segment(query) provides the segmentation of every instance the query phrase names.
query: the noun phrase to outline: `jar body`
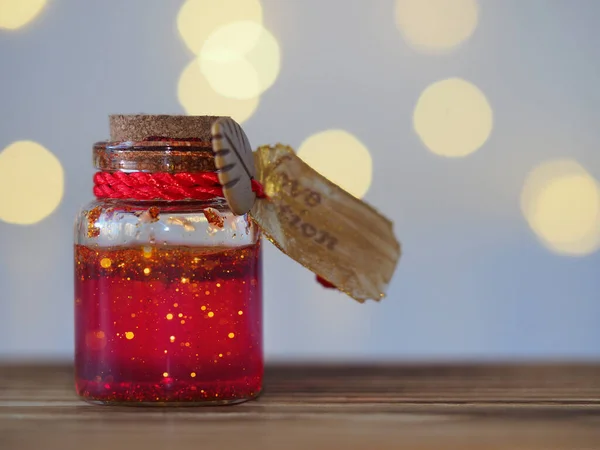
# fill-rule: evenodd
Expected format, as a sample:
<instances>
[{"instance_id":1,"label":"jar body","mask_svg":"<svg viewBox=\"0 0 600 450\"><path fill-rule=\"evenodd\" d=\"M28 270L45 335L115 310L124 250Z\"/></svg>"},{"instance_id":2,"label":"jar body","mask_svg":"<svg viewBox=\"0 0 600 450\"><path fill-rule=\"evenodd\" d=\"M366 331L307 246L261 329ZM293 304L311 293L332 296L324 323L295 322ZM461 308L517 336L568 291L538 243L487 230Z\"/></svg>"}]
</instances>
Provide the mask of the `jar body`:
<instances>
[{"instance_id":1,"label":"jar body","mask_svg":"<svg viewBox=\"0 0 600 450\"><path fill-rule=\"evenodd\" d=\"M87 401L111 404L168 405L221 404L234 403L254 398L261 391L263 371L262 330L261 255L259 230L249 217L232 215L222 200L207 202L188 201L172 202L116 200L97 200L83 209L76 220L75 241L75 364L77 394Z\"/></svg>"}]
</instances>

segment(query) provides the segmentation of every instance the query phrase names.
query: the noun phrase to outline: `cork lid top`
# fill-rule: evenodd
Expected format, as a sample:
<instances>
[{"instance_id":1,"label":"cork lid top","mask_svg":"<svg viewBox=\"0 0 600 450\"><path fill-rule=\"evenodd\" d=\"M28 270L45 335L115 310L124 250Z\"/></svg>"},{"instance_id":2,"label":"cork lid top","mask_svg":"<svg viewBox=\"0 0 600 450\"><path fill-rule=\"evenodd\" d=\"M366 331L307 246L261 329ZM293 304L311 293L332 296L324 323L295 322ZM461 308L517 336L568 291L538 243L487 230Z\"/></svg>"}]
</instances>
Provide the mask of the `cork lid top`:
<instances>
[{"instance_id":1,"label":"cork lid top","mask_svg":"<svg viewBox=\"0 0 600 450\"><path fill-rule=\"evenodd\" d=\"M215 116L195 116L173 115L141 115L112 115L109 117L110 129L110 141L115 142L144 141L150 138L162 137L177 140L193 139L205 142L211 142L211 125L221 117Z\"/></svg>"}]
</instances>

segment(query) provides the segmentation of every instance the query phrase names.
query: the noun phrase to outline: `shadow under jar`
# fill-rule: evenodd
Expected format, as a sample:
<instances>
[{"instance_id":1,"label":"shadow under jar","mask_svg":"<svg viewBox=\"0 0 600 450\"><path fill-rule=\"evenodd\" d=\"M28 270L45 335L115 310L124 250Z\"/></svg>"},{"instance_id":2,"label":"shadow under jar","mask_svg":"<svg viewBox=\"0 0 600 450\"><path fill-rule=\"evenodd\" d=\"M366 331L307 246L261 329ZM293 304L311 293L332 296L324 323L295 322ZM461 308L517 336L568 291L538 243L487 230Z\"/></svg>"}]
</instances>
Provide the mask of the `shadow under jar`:
<instances>
[{"instance_id":1,"label":"shadow under jar","mask_svg":"<svg viewBox=\"0 0 600 450\"><path fill-rule=\"evenodd\" d=\"M261 391L263 372L262 328L261 253L259 230L249 217L233 215L219 192L210 142L192 141L164 141L98 143L93 148L96 173L94 192L98 198L79 212L75 232L75 369L77 394L86 401L103 404L162 405L208 405L237 403L256 397ZM187 199L185 177L191 174L206 176L206 185ZM170 179L168 188L149 179Z\"/></svg>"}]
</instances>

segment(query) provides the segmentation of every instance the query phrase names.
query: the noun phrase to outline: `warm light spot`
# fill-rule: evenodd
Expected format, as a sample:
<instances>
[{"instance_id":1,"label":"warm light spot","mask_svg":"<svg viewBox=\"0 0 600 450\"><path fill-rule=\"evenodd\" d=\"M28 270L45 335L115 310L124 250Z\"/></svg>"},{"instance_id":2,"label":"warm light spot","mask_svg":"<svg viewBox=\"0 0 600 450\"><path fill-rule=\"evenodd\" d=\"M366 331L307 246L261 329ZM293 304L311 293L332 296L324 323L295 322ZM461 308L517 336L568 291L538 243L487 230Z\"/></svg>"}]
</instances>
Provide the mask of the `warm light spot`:
<instances>
[{"instance_id":1,"label":"warm light spot","mask_svg":"<svg viewBox=\"0 0 600 450\"><path fill-rule=\"evenodd\" d=\"M202 311L204 311L208 308L204 305L202 305L201 308Z\"/></svg>"},{"instance_id":2,"label":"warm light spot","mask_svg":"<svg viewBox=\"0 0 600 450\"><path fill-rule=\"evenodd\" d=\"M182 319L180 322L182 325L185 324L185 320Z\"/></svg>"},{"instance_id":3,"label":"warm light spot","mask_svg":"<svg viewBox=\"0 0 600 450\"><path fill-rule=\"evenodd\" d=\"M578 162L571 160L555 160L541 164L528 174L521 195L521 208L528 224L545 246L557 253L580 256L592 253L600 248L600 185Z\"/></svg>"},{"instance_id":4,"label":"warm light spot","mask_svg":"<svg viewBox=\"0 0 600 450\"><path fill-rule=\"evenodd\" d=\"M218 355L221 359L223 356L223 354L221 353Z\"/></svg>"},{"instance_id":5,"label":"warm light spot","mask_svg":"<svg viewBox=\"0 0 600 450\"><path fill-rule=\"evenodd\" d=\"M181 283L184 284L188 283L189 282L189 278L182 277L181 279Z\"/></svg>"},{"instance_id":6,"label":"warm light spot","mask_svg":"<svg viewBox=\"0 0 600 450\"><path fill-rule=\"evenodd\" d=\"M185 345L186 347L190 347L191 344L188 342L186 342Z\"/></svg>"},{"instance_id":7,"label":"warm light spot","mask_svg":"<svg viewBox=\"0 0 600 450\"><path fill-rule=\"evenodd\" d=\"M241 310L239 310L238 313L238 315L241 315L239 316L243 315L243 311Z\"/></svg>"},{"instance_id":8,"label":"warm light spot","mask_svg":"<svg viewBox=\"0 0 600 450\"><path fill-rule=\"evenodd\" d=\"M92 350L97 351L102 349L106 347L107 343L106 334L102 331L93 331L86 333L86 339L85 339L87 347Z\"/></svg>"},{"instance_id":9,"label":"warm light spot","mask_svg":"<svg viewBox=\"0 0 600 450\"><path fill-rule=\"evenodd\" d=\"M219 288L221 287L221 284L220 283L216 283L216 287Z\"/></svg>"},{"instance_id":10,"label":"warm light spot","mask_svg":"<svg viewBox=\"0 0 600 450\"><path fill-rule=\"evenodd\" d=\"M46 4L48 0L0 0L0 28L4 28L12 30L17 29L25 25L34 19L39 14Z\"/></svg>"},{"instance_id":11,"label":"warm light spot","mask_svg":"<svg viewBox=\"0 0 600 450\"><path fill-rule=\"evenodd\" d=\"M437 155L449 157L461 157L472 153L479 149L487 140L491 133L493 125L493 112L484 94L475 86L469 82L458 78L451 78L434 83L423 91L414 109L413 120L414 129L427 148Z\"/></svg>"},{"instance_id":12,"label":"warm light spot","mask_svg":"<svg viewBox=\"0 0 600 450\"><path fill-rule=\"evenodd\" d=\"M39 144L31 141L17 141L5 148L0 154L0 220L14 224L27 225L37 223L51 214L59 205L63 196L64 182L64 172L60 162L52 153ZM2 12L0 7L0 19L2 16Z\"/></svg>"},{"instance_id":13,"label":"warm light spot","mask_svg":"<svg viewBox=\"0 0 600 450\"><path fill-rule=\"evenodd\" d=\"M166 350L164 350L164 353L166 354L169 352Z\"/></svg>"},{"instance_id":14,"label":"warm light spot","mask_svg":"<svg viewBox=\"0 0 600 450\"><path fill-rule=\"evenodd\" d=\"M233 332L230 332L228 335L229 338L232 339L236 336L235 335Z\"/></svg>"},{"instance_id":15,"label":"warm light spot","mask_svg":"<svg viewBox=\"0 0 600 450\"><path fill-rule=\"evenodd\" d=\"M107 258L102 258L100 262L101 267L105 268L110 268L112 264L112 263L111 259Z\"/></svg>"},{"instance_id":16,"label":"warm light spot","mask_svg":"<svg viewBox=\"0 0 600 450\"><path fill-rule=\"evenodd\" d=\"M134 314L133 312L131 315L132 318L135 318L136 316L135 312Z\"/></svg>"},{"instance_id":17,"label":"warm light spot","mask_svg":"<svg viewBox=\"0 0 600 450\"><path fill-rule=\"evenodd\" d=\"M179 318L183 317L183 313L179 313L178 316Z\"/></svg>"},{"instance_id":18,"label":"warm light spot","mask_svg":"<svg viewBox=\"0 0 600 450\"><path fill-rule=\"evenodd\" d=\"M260 0L220 0L216 2L213 0L188 0L180 9L177 19L177 25L181 36L187 46L194 54L198 54L207 38L218 28L231 22L244 21L252 21L262 25L263 15L262 6Z\"/></svg>"},{"instance_id":19,"label":"warm light spot","mask_svg":"<svg viewBox=\"0 0 600 450\"><path fill-rule=\"evenodd\" d=\"M259 106L259 97L243 100L228 98L218 94L212 88L200 70L200 64L198 60L194 60L184 69L179 80L178 89L178 100L188 115L204 115L229 116L241 124L251 117Z\"/></svg>"},{"instance_id":20,"label":"warm light spot","mask_svg":"<svg viewBox=\"0 0 600 450\"><path fill-rule=\"evenodd\" d=\"M173 305L176 309L178 307L178 303L174 303Z\"/></svg>"},{"instance_id":21,"label":"warm light spot","mask_svg":"<svg viewBox=\"0 0 600 450\"><path fill-rule=\"evenodd\" d=\"M148 275L150 272L151 271L150 268L146 267L145 269L144 267L144 271L143 269L144 274Z\"/></svg>"},{"instance_id":22,"label":"warm light spot","mask_svg":"<svg viewBox=\"0 0 600 450\"><path fill-rule=\"evenodd\" d=\"M364 144L351 134L343 130L328 130L312 135L299 146L298 155L301 159L325 177L358 198L363 197L368 190L372 179L372 161L369 151Z\"/></svg>"},{"instance_id":23,"label":"warm light spot","mask_svg":"<svg viewBox=\"0 0 600 450\"><path fill-rule=\"evenodd\" d=\"M200 52L199 59L200 69L215 92L225 97L236 99L251 99L259 96L273 85L278 76L280 69L280 50L278 42L273 35L260 24L250 21L242 21L226 25L218 29L208 37Z\"/></svg>"},{"instance_id":24,"label":"warm light spot","mask_svg":"<svg viewBox=\"0 0 600 450\"><path fill-rule=\"evenodd\" d=\"M205 293L205 295L208 295L206 296L210 295L210 291L208 290L206 290Z\"/></svg>"},{"instance_id":25,"label":"warm light spot","mask_svg":"<svg viewBox=\"0 0 600 450\"><path fill-rule=\"evenodd\" d=\"M166 316L167 321L168 320L172 320L174 316L173 315L172 313L168 313Z\"/></svg>"},{"instance_id":26,"label":"warm light spot","mask_svg":"<svg viewBox=\"0 0 600 450\"><path fill-rule=\"evenodd\" d=\"M478 23L479 7L476 0L396 0L395 19L398 27L406 41L416 49L425 52L433 52L446 51L460 44L472 35Z\"/></svg>"},{"instance_id":27,"label":"warm light spot","mask_svg":"<svg viewBox=\"0 0 600 450\"><path fill-rule=\"evenodd\" d=\"M193 378L196 377L196 373L194 372L193 372L189 375Z\"/></svg>"},{"instance_id":28,"label":"warm light spot","mask_svg":"<svg viewBox=\"0 0 600 450\"><path fill-rule=\"evenodd\" d=\"M169 376L168 372L163 372L163 377L165 377L165 378Z\"/></svg>"},{"instance_id":29,"label":"warm light spot","mask_svg":"<svg viewBox=\"0 0 600 450\"><path fill-rule=\"evenodd\" d=\"M207 314L209 318L215 317L214 316L214 312L210 311L212 312L208 312L208 314Z\"/></svg>"},{"instance_id":30,"label":"warm light spot","mask_svg":"<svg viewBox=\"0 0 600 450\"><path fill-rule=\"evenodd\" d=\"M175 340L175 336L170 336L169 341L170 339L170 341L172 344Z\"/></svg>"},{"instance_id":31,"label":"warm light spot","mask_svg":"<svg viewBox=\"0 0 600 450\"><path fill-rule=\"evenodd\" d=\"M126 339L130 340L134 338L134 333L130 331L126 332L125 335Z\"/></svg>"},{"instance_id":32,"label":"warm light spot","mask_svg":"<svg viewBox=\"0 0 600 450\"><path fill-rule=\"evenodd\" d=\"M148 246L144 246L146 247L143 247L143 255L145 258L149 258L151 257L153 252L153 248Z\"/></svg>"}]
</instances>

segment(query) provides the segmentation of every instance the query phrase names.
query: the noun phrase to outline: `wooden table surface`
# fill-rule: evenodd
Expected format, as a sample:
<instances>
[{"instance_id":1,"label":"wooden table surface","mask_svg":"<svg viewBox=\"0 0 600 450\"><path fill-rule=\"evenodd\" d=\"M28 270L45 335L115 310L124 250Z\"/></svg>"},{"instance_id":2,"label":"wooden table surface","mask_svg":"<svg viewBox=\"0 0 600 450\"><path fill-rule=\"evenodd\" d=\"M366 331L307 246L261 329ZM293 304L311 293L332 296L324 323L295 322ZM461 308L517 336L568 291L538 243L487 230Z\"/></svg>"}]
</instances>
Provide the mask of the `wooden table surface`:
<instances>
[{"instance_id":1,"label":"wooden table surface","mask_svg":"<svg viewBox=\"0 0 600 450\"><path fill-rule=\"evenodd\" d=\"M386 366L271 366L267 371L264 393L260 399L237 406L201 408L141 408L92 406L78 400L73 393L71 368L67 366L0 366L0 449L70 450L167 449L274 449L415 450L436 449L587 450L600 449L600 365L408 365Z\"/></svg>"}]
</instances>

